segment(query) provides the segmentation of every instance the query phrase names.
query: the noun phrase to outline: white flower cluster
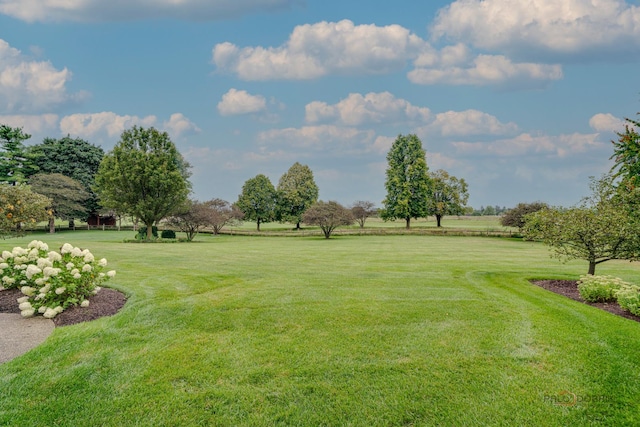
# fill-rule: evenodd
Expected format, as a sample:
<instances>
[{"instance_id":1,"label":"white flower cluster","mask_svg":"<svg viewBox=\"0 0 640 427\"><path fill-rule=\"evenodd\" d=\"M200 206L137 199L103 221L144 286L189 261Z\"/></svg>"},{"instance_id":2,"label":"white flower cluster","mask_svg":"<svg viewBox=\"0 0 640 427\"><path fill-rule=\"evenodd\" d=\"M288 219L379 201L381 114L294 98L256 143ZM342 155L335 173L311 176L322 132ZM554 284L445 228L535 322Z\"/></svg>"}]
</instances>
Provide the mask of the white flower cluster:
<instances>
[{"instance_id":1,"label":"white flower cluster","mask_svg":"<svg viewBox=\"0 0 640 427\"><path fill-rule=\"evenodd\" d=\"M10 252L5 250L0 258L0 290L18 287L25 296L18 299L19 306L22 316L29 317L37 313L51 319L70 305L79 305L86 308L89 304L89 296L98 292L101 283L115 276L115 269L107 272L102 271L107 265L107 259L96 260L94 256L88 249L84 250L67 243L62 246L60 252L50 251L46 243L34 239L26 248L16 247Z\"/></svg>"}]
</instances>

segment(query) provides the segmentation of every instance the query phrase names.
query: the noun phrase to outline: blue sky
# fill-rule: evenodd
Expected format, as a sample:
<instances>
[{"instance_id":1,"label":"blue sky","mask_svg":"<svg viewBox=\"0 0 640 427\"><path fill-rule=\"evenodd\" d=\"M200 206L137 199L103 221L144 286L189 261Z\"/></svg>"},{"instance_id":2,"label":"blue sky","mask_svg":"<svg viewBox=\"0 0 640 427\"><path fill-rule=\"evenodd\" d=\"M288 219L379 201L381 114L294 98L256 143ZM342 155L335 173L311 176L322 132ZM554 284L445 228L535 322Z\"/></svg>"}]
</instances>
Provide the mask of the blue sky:
<instances>
[{"instance_id":1,"label":"blue sky","mask_svg":"<svg viewBox=\"0 0 640 427\"><path fill-rule=\"evenodd\" d=\"M640 109L640 2L628 0L460 0L456 1L210 0L0 0L0 123L21 127L32 136L30 143L70 134L111 150L123 130L137 124L166 130L193 168L194 197L202 200L218 197L234 202L246 180L262 172L274 182L296 161L311 166L322 198L347 204L365 199L380 204L384 197L386 154L397 134L416 133L422 140L430 170L444 169L469 183L470 206L493 205L512 206L520 202L544 201L556 205L571 205L588 193L588 178L609 171L614 130L622 130L624 117L634 117Z\"/></svg>"}]
</instances>

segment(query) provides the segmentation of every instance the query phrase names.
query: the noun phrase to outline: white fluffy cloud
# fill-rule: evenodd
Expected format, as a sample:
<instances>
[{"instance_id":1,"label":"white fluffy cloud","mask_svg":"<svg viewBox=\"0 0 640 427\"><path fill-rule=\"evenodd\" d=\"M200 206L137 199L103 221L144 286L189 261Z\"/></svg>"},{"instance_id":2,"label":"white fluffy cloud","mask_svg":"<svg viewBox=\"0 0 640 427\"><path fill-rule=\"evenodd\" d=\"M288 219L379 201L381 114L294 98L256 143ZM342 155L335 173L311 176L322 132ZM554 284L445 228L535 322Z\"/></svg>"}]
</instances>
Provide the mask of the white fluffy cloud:
<instances>
[{"instance_id":1,"label":"white fluffy cloud","mask_svg":"<svg viewBox=\"0 0 640 427\"><path fill-rule=\"evenodd\" d=\"M184 135L193 134L201 132L201 129L197 127L197 125L190 120L181 113L175 113L171 115L169 120L163 122L163 129L169 133L171 137L175 138L179 138Z\"/></svg>"},{"instance_id":2,"label":"white fluffy cloud","mask_svg":"<svg viewBox=\"0 0 640 427\"><path fill-rule=\"evenodd\" d=\"M112 112L100 112L102 113L79 114L75 114L64 117L60 123L60 129L63 134L68 134L85 138L89 138L99 134L105 134L111 138L119 136L124 130L136 125L148 127L156 124L157 118L153 115L142 118L135 116L126 115L122 116Z\"/></svg>"},{"instance_id":3,"label":"white fluffy cloud","mask_svg":"<svg viewBox=\"0 0 640 427\"><path fill-rule=\"evenodd\" d=\"M220 114L224 116L247 114L260 112L266 110L267 102L263 96L259 95L252 95L245 91L232 88L222 96L222 100L218 103L217 107Z\"/></svg>"},{"instance_id":4,"label":"white fluffy cloud","mask_svg":"<svg viewBox=\"0 0 640 427\"><path fill-rule=\"evenodd\" d=\"M387 91L381 93L370 93L363 95L356 93L351 93L348 97L333 105L317 101L307 104L305 108L307 122L314 123L327 120L338 120L342 123L351 126L356 126L365 123L374 123L411 121L424 122L428 120L431 112L428 108L415 106L403 99L399 99Z\"/></svg>"},{"instance_id":5,"label":"white fluffy cloud","mask_svg":"<svg viewBox=\"0 0 640 427\"><path fill-rule=\"evenodd\" d=\"M312 149L317 151L324 150L332 150L336 149L343 152L348 152L354 149L362 151L369 151L374 141L375 132L368 130L359 130L355 128L334 126L330 125L322 125L320 126L307 126L300 128L273 129L268 131L261 132L258 136L258 140L261 145L280 145L284 144L290 147Z\"/></svg>"},{"instance_id":6,"label":"white fluffy cloud","mask_svg":"<svg viewBox=\"0 0 640 427\"><path fill-rule=\"evenodd\" d=\"M518 126L514 123L502 123L494 116L487 113L472 109L464 111L450 111L437 114L432 122L424 128L424 132L431 133L435 132L443 136L491 135L501 135L514 133L518 130Z\"/></svg>"},{"instance_id":7,"label":"white fluffy cloud","mask_svg":"<svg viewBox=\"0 0 640 427\"><path fill-rule=\"evenodd\" d=\"M611 114L607 113L600 113L595 115L589 120L589 124L594 130L598 131L615 132L615 131L622 132L624 129L625 121L616 117Z\"/></svg>"},{"instance_id":8,"label":"white fluffy cloud","mask_svg":"<svg viewBox=\"0 0 640 427\"><path fill-rule=\"evenodd\" d=\"M206 20L219 20L237 17L258 12L273 11L292 7L297 2L293 0L140 0L115 1L95 0L0 0L0 13L14 17L28 22L43 21L110 21L120 20L127 21L138 19L176 18L201 21Z\"/></svg>"},{"instance_id":9,"label":"white fluffy cloud","mask_svg":"<svg viewBox=\"0 0 640 427\"><path fill-rule=\"evenodd\" d=\"M400 70L425 47L426 43L407 29L395 24L382 27L374 25L354 25L353 21L343 20L338 22L324 22L302 25L295 27L288 41L280 47L249 47L241 48L231 43L227 42L216 45L213 50L213 62L219 70L234 73L244 80L296 79L310 79L332 74L381 74L396 70Z\"/></svg>"},{"instance_id":10,"label":"white fluffy cloud","mask_svg":"<svg viewBox=\"0 0 640 427\"><path fill-rule=\"evenodd\" d=\"M513 138L499 140L488 143L478 142L471 143L467 142L456 142L452 143L459 154L466 155L479 155L505 157L510 157L534 154L557 157L562 158L595 149L603 148L604 144L598 140L598 134L580 134L578 133L555 136L543 135L533 135L526 133Z\"/></svg>"},{"instance_id":11,"label":"white fluffy cloud","mask_svg":"<svg viewBox=\"0 0 640 427\"><path fill-rule=\"evenodd\" d=\"M0 111L11 113L17 112L21 113L25 112L29 113L43 111L67 102L80 100L85 97L86 93L71 94L67 93L67 84L71 78L71 72L65 68L61 70L57 69L48 61L35 61L22 54L19 50L12 47L5 41L0 38Z\"/></svg>"},{"instance_id":12,"label":"white fluffy cloud","mask_svg":"<svg viewBox=\"0 0 640 427\"><path fill-rule=\"evenodd\" d=\"M0 116L0 123L13 127L18 127L23 128L24 132L31 134L38 134L54 130L58 127L58 115L54 114L43 114L41 115L8 115Z\"/></svg>"},{"instance_id":13,"label":"white fluffy cloud","mask_svg":"<svg viewBox=\"0 0 640 427\"><path fill-rule=\"evenodd\" d=\"M592 53L596 51L606 54L616 51L640 51L640 7L621 0L458 0L439 11L438 15L431 28L433 37L459 41L484 49L497 50L523 56L538 53L551 53L558 55Z\"/></svg>"}]
</instances>

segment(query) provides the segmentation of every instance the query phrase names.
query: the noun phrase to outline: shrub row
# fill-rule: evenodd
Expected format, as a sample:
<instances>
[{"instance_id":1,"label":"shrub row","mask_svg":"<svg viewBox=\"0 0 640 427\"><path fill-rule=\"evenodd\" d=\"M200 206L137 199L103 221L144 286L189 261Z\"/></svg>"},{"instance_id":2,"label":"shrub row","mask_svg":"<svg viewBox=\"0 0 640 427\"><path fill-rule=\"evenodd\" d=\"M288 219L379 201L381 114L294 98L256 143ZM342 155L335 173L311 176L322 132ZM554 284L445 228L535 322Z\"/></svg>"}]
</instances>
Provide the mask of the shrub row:
<instances>
[{"instance_id":1,"label":"shrub row","mask_svg":"<svg viewBox=\"0 0 640 427\"><path fill-rule=\"evenodd\" d=\"M610 276L606 276L587 275L581 276L578 282L578 289L582 298L589 302L608 302L617 301L621 308L635 315L640 316L640 287L626 282L618 278Z\"/></svg>"}]
</instances>

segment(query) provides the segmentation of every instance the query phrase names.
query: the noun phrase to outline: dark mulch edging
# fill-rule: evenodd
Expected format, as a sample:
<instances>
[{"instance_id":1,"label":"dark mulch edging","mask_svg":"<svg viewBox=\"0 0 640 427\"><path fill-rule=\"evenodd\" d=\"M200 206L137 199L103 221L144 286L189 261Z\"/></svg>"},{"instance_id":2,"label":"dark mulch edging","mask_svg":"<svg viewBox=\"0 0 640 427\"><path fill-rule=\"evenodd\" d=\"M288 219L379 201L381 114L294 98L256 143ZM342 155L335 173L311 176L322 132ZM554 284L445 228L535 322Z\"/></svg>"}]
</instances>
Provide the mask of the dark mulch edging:
<instances>
[{"instance_id":1,"label":"dark mulch edging","mask_svg":"<svg viewBox=\"0 0 640 427\"><path fill-rule=\"evenodd\" d=\"M56 326L65 326L93 320L103 317L114 315L123 307L126 301L126 296L122 293L116 290L108 288L102 288L99 292L89 298L90 303L89 307L69 306L66 310L55 317L53 321ZM0 313L20 313L18 306L17 299L24 296L19 289L8 290L0 291Z\"/></svg>"},{"instance_id":2,"label":"dark mulch edging","mask_svg":"<svg viewBox=\"0 0 640 427\"><path fill-rule=\"evenodd\" d=\"M606 303L591 303L584 300L580 295L577 286L577 281L565 280L531 280L532 283L545 289L591 306L593 306L625 318L640 322L640 317L623 310L616 302Z\"/></svg>"}]
</instances>

